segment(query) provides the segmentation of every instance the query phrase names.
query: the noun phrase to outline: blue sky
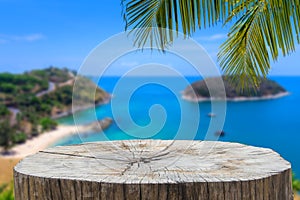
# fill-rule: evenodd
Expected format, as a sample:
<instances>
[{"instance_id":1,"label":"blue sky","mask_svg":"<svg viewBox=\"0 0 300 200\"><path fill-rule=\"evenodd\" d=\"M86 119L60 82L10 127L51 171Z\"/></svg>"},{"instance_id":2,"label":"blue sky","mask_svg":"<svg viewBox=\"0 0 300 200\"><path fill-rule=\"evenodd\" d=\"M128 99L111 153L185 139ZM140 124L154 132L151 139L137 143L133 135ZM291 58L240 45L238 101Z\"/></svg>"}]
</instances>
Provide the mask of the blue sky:
<instances>
[{"instance_id":1,"label":"blue sky","mask_svg":"<svg viewBox=\"0 0 300 200\"><path fill-rule=\"evenodd\" d=\"M44 68L52 65L62 67L68 67L74 69L78 69L90 51L100 43L112 36L123 31L125 24L121 15L121 9L120 0L101 0L79 1L63 0L59 1L53 0L0 0L0 72L8 71L18 73L28 70L38 68ZM225 40L229 27L223 27L220 26L205 30L198 30L192 37L203 46L216 62L216 55L219 45ZM298 45L298 51L289 56L284 58L280 57L278 62L272 64L273 68L270 75L300 75L300 68L298 59L300 58L300 50ZM140 64L141 57L136 54L132 54L126 59L120 62L120 67L132 64ZM174 66L184 64L184 62L178 64L178 61L170 59L167 64Z\"/></svg>"}]
</instances>

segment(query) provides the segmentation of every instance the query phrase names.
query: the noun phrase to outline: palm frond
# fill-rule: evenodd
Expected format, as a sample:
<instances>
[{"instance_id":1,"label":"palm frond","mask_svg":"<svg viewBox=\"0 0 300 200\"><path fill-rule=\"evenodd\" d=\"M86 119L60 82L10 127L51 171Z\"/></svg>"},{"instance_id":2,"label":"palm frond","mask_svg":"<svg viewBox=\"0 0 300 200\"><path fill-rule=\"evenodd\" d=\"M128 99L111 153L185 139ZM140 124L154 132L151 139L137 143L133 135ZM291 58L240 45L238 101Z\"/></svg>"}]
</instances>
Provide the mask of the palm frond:
<instances>
[{"instance_id":1,"label":"palm frond","mask_svg":"<svg viewBox=\"0 0 300 200\"><path fill-rule=\"evenodd\" d=\"M148 41L151 46L155 46L163 50L174 40L173 30L182 31L187 38L198 29L213 26L219 22L225 24L230 21L236 20L230 31L228 39L222 44L218 57L221 67L225 73L242 77L242 81L250 77L251 81L257 84L258 76L266 76L270 69L270 58L276 61L280 52L284 55L289 54L295 50L295 37L300 44L300 0L122 0L125 10L124 18L126 22L126 29L131 29L130 34L135 33L135 45L142 48Z\"/></svg>"},{"instance_id":2,"label":"palm frond","mask_svg":"<svg viewBox=\"0 0 300 200\"><path fill-rule=\"evenodd\" d=\"M277 61L280 49L283 55L286 55L295 50L294 32L299 37L299 26L295 25L299 22L300 17L297 13L299 9L299 1L268 0L270 1L259 1L251 6L247 7L247 11L243 15L233 26L230 31L228 39L222 44L218 56L221 66L225 73L233 75L237 77L250 77L253 84L258 84L257 76L266 76L271 68L270 63L270 58ZM246 83L247 79L241 79L242 84Z\"/></svg>"},{"instance_id":3,"label":"palm frond","mask_svg":"<svg viewBox=\"0 0 300 200\"><path fill-rule=\"evenodd\" d=\"M135 33L135 45L142 48L149 41L151 45L155 45L161 49L164 50L166 46L172 42L174 38L172 29L173 30L179 31L179 26L186 37L191 36L199 27L199 29L214 25L221 21L225 20L234 7L238 2L237 0L192 0L122 0L122 4L124 7L124 17L126 24L126 30L131 29L130 34Z\"/></svg>"}]
</instances>

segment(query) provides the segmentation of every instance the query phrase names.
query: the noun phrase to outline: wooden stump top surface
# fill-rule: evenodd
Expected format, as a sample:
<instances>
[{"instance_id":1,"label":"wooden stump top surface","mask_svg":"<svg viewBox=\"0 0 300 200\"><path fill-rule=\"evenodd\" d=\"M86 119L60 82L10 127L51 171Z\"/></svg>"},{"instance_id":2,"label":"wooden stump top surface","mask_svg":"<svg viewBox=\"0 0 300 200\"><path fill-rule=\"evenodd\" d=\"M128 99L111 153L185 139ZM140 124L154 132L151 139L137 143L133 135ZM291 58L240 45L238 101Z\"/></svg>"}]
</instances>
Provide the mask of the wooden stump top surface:
<instances>
[{"instance_id":1,"label":"wooden stump top surface","mask_svg":"<svg viewBox=\"0 0 300 200\"><path fill-rule=\"evenodd\" d=\"M193 182L225 182L255 180L260 179L281 173L291 168L290 163L281 158L280 155L270 149L248 146L236 143L205 141L189 141L179 140L175 141L167 140L128 140L124 141L118 141L87 143L78 145L56 147L47 149L36 154L25 158L15 167L15 171L21 174L36 177L99 182L131 184L166 183Z\"/></svg>"}]
</instances>

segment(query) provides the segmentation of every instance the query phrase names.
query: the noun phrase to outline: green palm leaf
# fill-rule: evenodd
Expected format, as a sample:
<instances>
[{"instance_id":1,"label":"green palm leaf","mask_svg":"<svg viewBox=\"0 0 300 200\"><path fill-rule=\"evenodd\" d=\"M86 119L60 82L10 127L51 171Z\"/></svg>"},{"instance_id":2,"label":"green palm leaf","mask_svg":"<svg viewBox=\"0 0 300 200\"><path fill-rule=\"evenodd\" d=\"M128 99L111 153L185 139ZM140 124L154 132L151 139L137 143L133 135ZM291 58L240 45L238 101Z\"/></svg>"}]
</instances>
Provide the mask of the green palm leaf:
<instances>
[{"instance_id":1,"label":"green palm leaf","mask_svg":"<svg viewBox=\"0 0 300 200\"><path fill-rule=\"evenodd\" d=\"M124 18L126 22L126 29L132 29L129 33L134 33L136 37L135 44L139 47L143 47L147 42L158 47L163 50L174 40L173 32L167 29L181 31L188 37L198 29L209 27L214 25L220 22L226 24L227 22L235 20L230 32L227 40L222 44L218 57L221 67L226 74L237 75L236 77L242 77L241 81L244 83L248 80L257 84L258 76L266 76L270 69L270 59L277 60L280 51L285 56L295 50L295 39L300 42L299 36L300 28L300 0L121 0L125 8Z\"/></svg>"},{"instance_id":2,"label":"green palm leaf","mask_svg":"<svg viewBox=\"0 0 300 200\"><path fill-rule=\"evenodd\" d=\"M277 60L281 48L282 55L286 55L295 50L294 32L298 37L299 29L299 17L296 13L299 8L296 8L297 2L277 0L271 0L269 1L258 1L250 7L248 7L246 12L242 16L233 26L230 31L228 39L222 45L218 55L221 67L227 74L238 75L235 77L245 77L241 79L243 84L247 81L246 77L250 77L250 82L257 84L257 77L261 75L266 76L271 68L270 63L270 58ZM228 20L231 20L232 16L229 16Z\"/></svg>"},{"instance_id":3,"label":"green palm leaf","mask_svg":"<svg viewBox=\"0 0 300 200\"><path fill-rule=\"evenodd\" d=\"M198 28L205 28L214 25L222 19L224 20L237 0L228 0L227 4L231 7L227 8L224 0L216 0L212 1L202 0L122 0L125 10L124 18L126 22L126 30L131 29L130 33L134 33L136 38L135 43L138 47L143 47L147 41L152 45L154 44L158 47L163 50L172 42L174 38L172 30L179 31L179 26L180 26L184 35L189 36Z\"/></svg>"}]
</instances>

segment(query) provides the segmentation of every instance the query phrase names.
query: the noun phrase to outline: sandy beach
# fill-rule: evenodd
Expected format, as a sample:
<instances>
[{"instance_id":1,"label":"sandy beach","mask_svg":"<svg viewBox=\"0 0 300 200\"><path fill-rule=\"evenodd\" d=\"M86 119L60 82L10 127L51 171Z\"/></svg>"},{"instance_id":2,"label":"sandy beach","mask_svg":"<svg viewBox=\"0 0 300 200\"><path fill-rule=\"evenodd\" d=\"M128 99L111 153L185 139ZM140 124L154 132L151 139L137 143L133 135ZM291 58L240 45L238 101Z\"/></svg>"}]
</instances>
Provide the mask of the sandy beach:
<instances>
[{"instance_id":1,"label":"sandy beach","mask_svg":"<svg viewBox=\"0 0 300 200\"><path fill-rule=\"evenodd\" d=\"M12 181L13 175L13 167L23 158L27 156L35 153L41 150L45 149L60 139L69 136L73 134L77 134L77 127L75 126L71 126L59 125L56 130L46 132L39 136L32 139L26 141L26 143L22 144L16 146L11 149L12 155L0 156L0 185ZM79 129L83 129L80 126Z\"/></svg>"},{"instance_id":2,"label":"sandy beach","mask_svg":"<svg viewBox=\"0 0 300 200\"><path fill-rule=\"evenodd\" d=\"M45 149L53 144L57 141L65 137L70 136L74 134L77 134L77 128L76 126L73 126L59 125L56 129L52 131L46 132L37 137L28 140L23 144L17 145L10 150L13 153L10 155L1 155L1 158L6 159L20 159L44 149ZM83 129L80 127L78 127L79 129Z\"/></svg>"},{"instance_id":3,"label":"sandy beach","mask_svg":"<svg viewBox=\"0 0 300 200\"><path fill-rule=\"evenodd\" d=\"M104 119L85 125L77 126L63 125L59 125L55 130L43 133L40 135L31 139L29 139L23 144L16 145L16 146L11 149L10 150L11 154L7 155L0 155L0 158L9 159L20 159L25 157L36 153L39 151L43 150L52 145L59 140L69 136L72 136L73 134L84 133L88 132L94 130L92 131L98 132L105 129L109 127L112 122L112 119L108 118L104 118Z\"/></svg>"}]
</instances>

